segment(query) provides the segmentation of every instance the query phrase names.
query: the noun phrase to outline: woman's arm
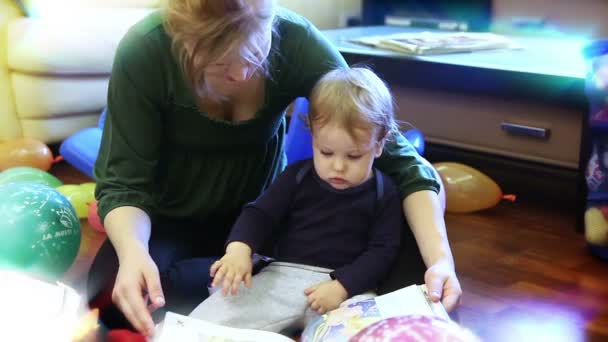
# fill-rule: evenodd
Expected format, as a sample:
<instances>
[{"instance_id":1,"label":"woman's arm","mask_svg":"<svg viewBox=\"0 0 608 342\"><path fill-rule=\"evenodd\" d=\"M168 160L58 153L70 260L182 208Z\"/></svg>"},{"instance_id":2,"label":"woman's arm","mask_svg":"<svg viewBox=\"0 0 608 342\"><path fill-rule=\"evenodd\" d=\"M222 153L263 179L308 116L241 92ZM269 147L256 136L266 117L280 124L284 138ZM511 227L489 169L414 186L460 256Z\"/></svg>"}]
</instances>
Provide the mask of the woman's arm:
<instances>
[{"instance_id":1,"label":"woman's arm","mask_svg":"<svg viewBox=\"0 0 608 342\"><path fill-rule=\"evenodd\" d=\"M104 222L106 232L117 254L120 265L112 294L112 299L137 330L147 335L152 335L154 324L149 312L163 306L165 302L160 280L158 269L149 255L148 250L148 243L150 236L151 226L149 216L142 210L136 207L125 206L112 209L107 215ZM152 303L148 304L146 298Z\"/></svg>"},{"instance_id":2,"label":"woman's arm","mask_svg":"<svg viewBox=\"0 0 608 342\"><path fill-rule=\"evenodd\" d=\"M439 194L432 191L420 191L407 196L403 201L403 211L414 234L421 252L425 265L430 266L441 260L449 261L450 264L454 264L453 259L448 240L444 216L446 205L446 194L439 174L426 159L421 158L421 163L432 169L434 176L439 184ZM420 229L427 226L434 228L432 229Z\"/></svg>"},{"instance_id":3,"label":"woman's arm","mask_svg":"<svg viewBox=\"0 0 608 342\"><path fill-rule=\"evenodd\" d=\"M412 193L403 200L403 210L415 237L424 261L428 268L425 274L425 281L432 299L436 301L441 300L447 311L451 311L459 305L462 292L455 270L455 266L448 240L443 216L444 210L438 195L432 191L425 190Z\"/></svg>"},{"instance_id":4,"label":"woman's arm","mask_svg":"<svg viewBox=\"0 0 608 342\"><path fill-rule=\"evenodd\" d=\"M95 165L94 172L96 180L96 197L98 201L98 214L104 223L107 213L119 207L130 206L139 208L147 213L153 212L156 206L157 178L159 166L163 132L161 115L163 104L162 91L161 87L165 84L162 75L154 61L159 61L157 49L151 46L147 39L136 31L130 31L121 41L116 54L109 83L106 116L99 153Z\"/></svg>"},{"instance_id":5,"label":"woman's arm","mask_svg":"<svg viewBox=\"0 0 608 342\"><path fill-rule=\"evenodd\" d=\"M151 224L149 216L142 210L136 207L126 206L113 209L107 215L104 221L104 227L106 232L116 251L118 258L120 259L135 247L148 251L148 244L151 232Z\"/></svg>"},{"instance_id":6,"label":"woman's arm","mask_svg":"<svg viewBox=\"0 0 608 342\"><path fill-rule=\"evenodd\" d=\"M425 281L432 299L436 301L440 300L449 313L461 303L462 289L456 274L454 260L449 243L444 217L446 206L446 194L439 174L426 159L421 158L421 162L432 169L435 178L440 185L439 194L432 191L421 191L413 193L403 200L403 209L416 240L427 269L425 276Z\"/></svg>"},{"instance_id":7,"label":"woman's arm","mask_svg":"<svg viewBox=\"0 0 608 342\"><path fill-rule=\"evenodd\" d=\"M150 215L156 207L157 175L162 139L161 117L163 74L158 68L159 50L135 25L120 42L113 65L108 92L107 114L99 154L95 165L96 197L99 201L98 212L119 259L119 266L111 298L137 330L148 335L152 334L154 326L149 310L165 305L157 268L148 251L148 243L151 231ZM152 305L147 307L147 297L152 301Z\"/></svg>"},{"instance_id":8,"label":"woman's arm","mask_svg":"<svg viewBox=\"0 0 608 342\"><path fill-rule=\"evenodd\" d=\"M381 157L376 160L375 165L395 180L399 187L401 193L404 213L415 237L427 269L425 276L425 282L434 301L441 299L447 311L453 310L460 301L461 289L455 271L454 262L450 248L443 216L445 205L445 193L441 186L441 180L438 173L428 161L419 155L415 149L403 136L399 135L392 141L386 145Z\"/></svg>"},{"instance_id":9,"label":"woman's arm","mask_svg":"<svg viewBox=\"0 0 608 342\"><path fill-rule=\"evenodd\" d=\"M422 256L427 267L441 261L446 262L453 267L453 259L448 241L443 215L443 211L441 207L438 195L434 192L426 190L416 192L406 197L403 201L403 210L416 239Z\"/></svg>"}]
</instances>

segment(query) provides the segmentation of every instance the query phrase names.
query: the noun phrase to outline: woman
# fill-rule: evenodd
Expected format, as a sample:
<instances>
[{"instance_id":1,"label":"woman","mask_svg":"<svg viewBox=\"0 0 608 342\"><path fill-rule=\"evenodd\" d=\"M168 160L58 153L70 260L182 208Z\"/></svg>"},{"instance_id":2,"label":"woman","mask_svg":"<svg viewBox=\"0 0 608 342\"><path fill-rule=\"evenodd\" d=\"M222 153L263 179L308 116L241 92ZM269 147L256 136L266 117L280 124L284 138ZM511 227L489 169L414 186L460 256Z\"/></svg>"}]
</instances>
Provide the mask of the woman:
<instances>
[{"instance_id":1,"label":"woman","mask_svg":"<svg viewBox=\"0 0 608 342\"><path fill-rule=\"evenodd\" d=\"M259 195L285 167L283 148L285 129L284 108L297 97L308 96L316 81L329 70L347 65L339 53L308 21L293 13L277 8L274 0L169 0L164 10L147 17L133 27L121 41L115 58L108 94L108 109L101 147L95 170L99 208L109 239L102 247L91 268L88 288L92 306L100 306L112 299L116 306L102 307L101 319L108 328L124 327L127 319L135 329L147 335L153 334L152 313L161 308L186 314L206 297L210 265L224 250L225 239L242 206ZM410 234L399 262L384 290L425 280L436 300L441 299L449 311L457 305L461 292L443 222L443 212L437 193L439 186L434 170L419 156L411 157L411 146L401 137L387 146L375 165L394 179L401 189L420 189L412 193L402 193L404 212L417 240ZM418 179L420 184L411 184L411 179Z\"/></svg>"}]
</instances>

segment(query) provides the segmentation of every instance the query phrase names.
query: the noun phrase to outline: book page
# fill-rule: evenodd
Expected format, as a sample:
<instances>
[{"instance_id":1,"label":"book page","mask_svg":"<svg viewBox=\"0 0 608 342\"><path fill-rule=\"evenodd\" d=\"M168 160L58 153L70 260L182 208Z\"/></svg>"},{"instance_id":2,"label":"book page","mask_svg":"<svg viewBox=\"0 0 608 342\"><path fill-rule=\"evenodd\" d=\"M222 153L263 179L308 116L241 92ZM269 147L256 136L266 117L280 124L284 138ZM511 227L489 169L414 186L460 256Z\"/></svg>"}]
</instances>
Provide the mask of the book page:
<instances>
[{"instance_id":1,"label":"book page","mask_svg":"<svg viewBox=\"0 0 608 342\"><path fill-rule=\"evenodd\" d=\"M0 271L0 302L2 306L0 312L0 321L3 322L3 327L0 331L0 341L32 340L57 341L68 341L75 329L78 322L78 314L82 304L81 296L73 289L61 283L51 283L36 279L24 274L8 271Z\"/></svg>"},{"instance_id":2,"label":"book page","mask_svg":"<svg viewBox=\"0 0 608 342\"><path fill-rule=\"evenodd\" d=\"M376 304L380 313L383 318L387 318L413 314L437 316L446 320L450 320L449 316L443 306L440 302L436 303L432 302L429 296L425 285L413 285L375 298Z\"/></svg>"},{"instance_id":3,"label":"book page","mask_svg":"<svg viewBox=\"0 0 608 342\"><path fill-rule=\"evenodd\" d=\"M199 319L168 312L163 323L159 328L161 332L158 337L153 340L156 342L172 342L176 341L185 342L294 342L293 340L277 333L248 329L231 328L208 322Z\"/></svg>"},{"instance_id":4,"label":"book page","mask_svg":"<svg viewBox=\"0 0 608 342\"><path fill-rule=\"evenodd\" d=\"M36 315L36 318L50 318L55 317L61 313L62 306L63 302L64 290L57 286L38 280L32 278L17 272L2 271L0 274L0 283L2 286L2 291L0 291L0 301L3 307L11 310L3 310L2 315L6 314L12 317L19 315Z\"/></svg>"}]
</instances>

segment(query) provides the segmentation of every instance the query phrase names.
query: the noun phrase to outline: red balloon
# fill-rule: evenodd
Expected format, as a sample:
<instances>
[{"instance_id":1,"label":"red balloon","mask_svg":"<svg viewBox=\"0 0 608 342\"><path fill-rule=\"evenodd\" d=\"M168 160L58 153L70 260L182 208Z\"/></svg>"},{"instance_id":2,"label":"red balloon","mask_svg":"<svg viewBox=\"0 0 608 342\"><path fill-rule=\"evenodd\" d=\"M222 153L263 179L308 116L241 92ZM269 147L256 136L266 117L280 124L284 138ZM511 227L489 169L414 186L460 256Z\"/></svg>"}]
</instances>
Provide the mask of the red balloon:
<instances>
[{"instance_id":1,"label":"red balloon","mask_svg":"<svg viewBox=\"0 0 608 342\"><path fill-rule=\"evenodd\" d=\"M93 201L88 203L88 221L92 228L97 231L103 233L105 233L105 229L98 214L98 210L97 201Z\"/></svg>"},{"instance_id":2,"label":"red balloon","mask_svg":"<svg viewBox=\"0 0 608 342\"><path fill-rule=\"evenodd\" d=\"M0 171L15 167L21 167L26 166L48 171L53 163L53 156L51 151L47 145L35 139L29 138L22 138L18 139L12 140L0 143Z\"/></svg>"},{"instance_id":3,"label":"red balloon","mask_svg":"<svg viewBox=\"0 0 608 342\"><path fill-rule=\"evenodd\" d=\"M390 318L379 321L363 329L349 340L349 342L366 342L370 341L387 342L433 342L437 341L454 342L481 342L478 338L469 331L461 327L454 322L449 322L438 317L415 315L402 316Z\"/></svg>"},{"instance_id":4,"label":"red balloon","mask_svg":"<svg viewBox=\"0 0 608 342\"><path fill-rule=\"evenodd\" d=\"M608 220L608 206L602 205L604 206L599 206L599 208L602 213L604 217L604 219Z\"/></svg>"},{"instance_id":5,"label":"red balloon","mask_svg":"<svg viewBox=\"0 0 608 342\"><path fill-rule=\"evenodd\" d=\"M145 342L147 341L146 337L138 333L136 333L126 329L114 329L109 331L106 337L106 341L111 342Z\"/></svg>"}]
</instances>

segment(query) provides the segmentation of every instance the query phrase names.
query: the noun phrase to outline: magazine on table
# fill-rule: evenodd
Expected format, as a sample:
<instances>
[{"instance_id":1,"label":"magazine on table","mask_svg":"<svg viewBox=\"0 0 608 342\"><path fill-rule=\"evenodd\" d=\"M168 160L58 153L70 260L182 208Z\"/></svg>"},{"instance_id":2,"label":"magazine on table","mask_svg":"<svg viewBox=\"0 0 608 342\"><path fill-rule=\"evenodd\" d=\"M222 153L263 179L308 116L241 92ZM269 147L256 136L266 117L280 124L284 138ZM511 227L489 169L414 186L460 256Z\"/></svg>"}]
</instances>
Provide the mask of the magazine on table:
<instances>
[{"instance_id":1,"label":"magazine on table","mask_svg":"<svg viewBox=\"0 0 608 342\"><path fill-rule=\"evenodd\" d=\"M437 316L449 321L449 316L441 303L435 303L431 301L424 285L412 285L390 293L342 306L325 314L314 320L308 325L302 334L301 341L319 342L328 340L337 341L345 341L367 326L386 318L408 315L422 315ZM293 339L277 333L249 329L231 328L190 317L168 312L154 340L156 342L170 342L174 341L189 342L293 342ZM344 321L341 317L348 317L348 321Z\"/></svg>"},{"instance_id":2,"label":"magazine on table","mask_svg":"<svg viewBox=\"0 0 608 342\"><path fill-rule=\"evenodd\" d=\"M471 32L404 32L395 34L370 36L351 39L351 42L389 51L410 55L421 55L455 53L470 52L483 50L502 49L516 49L521 47L517 42L504 36L491 33Z\"/></svg>"}]
</instances>

